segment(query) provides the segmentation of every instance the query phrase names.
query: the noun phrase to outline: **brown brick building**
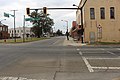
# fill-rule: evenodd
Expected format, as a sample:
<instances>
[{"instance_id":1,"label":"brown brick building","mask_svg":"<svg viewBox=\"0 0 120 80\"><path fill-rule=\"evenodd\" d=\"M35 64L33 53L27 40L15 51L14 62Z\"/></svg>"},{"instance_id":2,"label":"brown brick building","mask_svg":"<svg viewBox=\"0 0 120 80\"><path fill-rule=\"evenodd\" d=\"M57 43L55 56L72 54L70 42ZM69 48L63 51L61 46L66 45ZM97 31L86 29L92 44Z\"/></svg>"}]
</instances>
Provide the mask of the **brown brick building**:
<instances>
[{"instance_id":1,"label":"brown brick building","mask_svg":"<svg viewBox=\"0 0 120 80\"><path fill-rule=\"evenodd\" d=\"M74 37L72 38L76 39L78 38L77 29L77 25L76 21L73 21L72 23L72 27L70 31L71 37Z\"/></svg>"},{"instance_id":2,"label":"brown brick building","mask_svg":"<svg viewBox=\"0 0 120 80\"><path fill-rule=\"evenodd\" d=\"M8 30L8 26L3 24L0 24L0 39L8 39L9 37Z\"/></svg>"}]
</instances>

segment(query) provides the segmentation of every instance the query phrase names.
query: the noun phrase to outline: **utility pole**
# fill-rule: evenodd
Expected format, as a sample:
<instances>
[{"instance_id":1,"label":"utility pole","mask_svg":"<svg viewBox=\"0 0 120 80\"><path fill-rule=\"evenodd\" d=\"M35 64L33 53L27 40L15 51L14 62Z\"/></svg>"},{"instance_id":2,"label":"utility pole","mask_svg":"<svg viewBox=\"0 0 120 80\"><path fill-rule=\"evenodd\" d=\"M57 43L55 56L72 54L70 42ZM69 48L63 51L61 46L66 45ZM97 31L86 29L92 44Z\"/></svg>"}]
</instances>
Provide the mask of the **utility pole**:
<instances>
[{"instance_id":1,"label":"utility pole","mask_svg":"<svg viewBox=\"0 0 120 80\"><path fill-rule=\"evenodd\" d=\"M19 10L10 10L14 12L14 40L16 43L16 35L15 24L15 12Z\"/></svg>"},{"instance_id":2,"label":"utility pole","mask_svg":"<svg viewBox=\"0 0 120 80\"><path fill-rule=\"evenodd\" d=\"M24 16L23 27L23 42L25 42L25 14Z\"/></svg>"},{"instance_id":3,"label":"utility pole","mask_svg":"<svg viewBox=\"0 0 120 80\"><path fill-rule=\"evenodd\" d=\"M82 33L81 33L82 35L81 40L83 44L84 42L83 43L84 39L83 41L84 34L83 23L83 8L87 1L88 0L86 0L82 6L80 10L81 12L81 25Z\"/></svg>"},{"instance_id":4,"label":"utility pole","mask_svg":"<svg viewBox=\"0 0 120 80\"><path fill-rule=\"evenodd\" d=\"M80 8L81 16L81 36L82 34L81 39L82 43L84 43L83 36L84 38L84 34L83 23L83 9L87 1L88 0L85 0L85 1L81 7L78 6L74 4L72 5L78 7L79 10ZM82 0L81 0L81 4L82 2Z\"/></svg>"}]
</instances>

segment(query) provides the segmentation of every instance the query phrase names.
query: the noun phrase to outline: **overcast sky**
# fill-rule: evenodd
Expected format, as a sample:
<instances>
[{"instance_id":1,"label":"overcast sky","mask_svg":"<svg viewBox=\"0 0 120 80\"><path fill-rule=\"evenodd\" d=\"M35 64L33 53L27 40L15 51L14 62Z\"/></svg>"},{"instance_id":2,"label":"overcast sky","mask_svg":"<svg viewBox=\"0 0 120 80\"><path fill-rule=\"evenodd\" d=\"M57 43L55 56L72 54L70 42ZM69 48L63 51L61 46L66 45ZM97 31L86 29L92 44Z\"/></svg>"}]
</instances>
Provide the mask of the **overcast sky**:
<instances>
[{"instance_id":1,"label":"overcast sky","mask_svg":"<svg viewBox=\"0 0 120 80\"><path fill-rule=\"evenodd\" d=\"M52 8L57 7L75 7L71 5L75 4L78 5L80 1L81 0L0 0L0 20L6 19L7 20L1 22L9 26L9 28L13 28L13 17L7 18L4 17L4 12L12 14L14 13L10 10L19 10L17 11L16 12L16 27L22 27L23 25L23 15L26 15L27 18L26 12L26 8L28 7L33 8L38 8L47 7L51 8L52 6ZM65 33L66 27L66 23L61 21L62 20L68 20L69 24L69 29L72 25L72 21L75 20L76 14L76 10L60 10L54 11L56 10L52 11L54 10L48 10L47 13L51 15L49 16L53 19L54 19L55 24L54 26L56 30L59 29L63 30ZM30 25L29 22L26 22L26 26L29 26Z\"/></svg>"}]
</instances>

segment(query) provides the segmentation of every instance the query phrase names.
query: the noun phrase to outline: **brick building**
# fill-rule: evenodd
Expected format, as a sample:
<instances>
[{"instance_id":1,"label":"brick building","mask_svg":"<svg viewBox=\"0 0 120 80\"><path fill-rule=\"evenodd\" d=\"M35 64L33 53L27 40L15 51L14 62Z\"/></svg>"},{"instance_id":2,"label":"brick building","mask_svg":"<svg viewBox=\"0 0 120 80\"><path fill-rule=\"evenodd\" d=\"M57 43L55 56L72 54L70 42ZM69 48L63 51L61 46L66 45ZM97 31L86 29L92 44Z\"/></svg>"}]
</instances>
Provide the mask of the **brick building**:
<instances>
[{"instance_id":1,"label":"brick building","mask_svg":"<svg viewBox=\"0 0 120 80\"><path fill-rule=\"evenodd\" d=\"M73 21L72 23L72 27L70 31L71 38L72 36L75 40L76 39L78 38L77 29L77 25L76 21Z\"/></svg>"},{"instance_id":2,"label":"brick building","mask_svg":"<svg viewBox=\"0 0 120 80\"><path fill-rule=\"evenodd\" d=\"M7 25L1 24L0 25L0 39L8 39L9 38L8 27Z\"/></svg>"}]
</instances>

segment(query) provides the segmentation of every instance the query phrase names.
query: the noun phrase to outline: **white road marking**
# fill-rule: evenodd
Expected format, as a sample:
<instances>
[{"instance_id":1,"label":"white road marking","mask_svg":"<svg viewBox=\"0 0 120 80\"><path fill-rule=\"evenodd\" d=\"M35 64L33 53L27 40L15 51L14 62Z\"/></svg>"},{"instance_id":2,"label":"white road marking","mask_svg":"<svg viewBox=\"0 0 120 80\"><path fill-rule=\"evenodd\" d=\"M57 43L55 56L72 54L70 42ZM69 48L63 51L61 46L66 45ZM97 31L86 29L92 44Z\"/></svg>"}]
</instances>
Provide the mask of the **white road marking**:
<instances>
[{"instance_id":1,"label":"white road marking","mask_svg":"<svg viewBox=\"0 0 120 80\"><path fill-rule=\"evenodd\" d=\"M120 69L120 67L93 67L91 68L98 69L114 69L112 70L116 69Z\"/></svg>"},{"instance_id":2,"label":"white road marking","mask_svg":"<svg viewBox=\"0 0 120 80\"><path fill-rule=\"evenodd\" d=\"M117 48L117 50L120 50L120 48Z\"/></svg>"},{"instance_id":3,"label":"white road marking","mask_svg":"<svg viewBox=\"0 0 120 80\"><path fill-rule=\"evenodd\" d=\"M58 40L55 42L51 44L54 45L58 43L59 43L60 40Z\"/></svg>"},{"instance_id":4,"label":"white road marking","mask_svg":"<svg viewBox=\"0 0 120 80\"><path fill-rule=\"evenodd\" d=\"M40 79L43 80L48 80L46 79Z\"/></svg>"},{"instance_id":5,"label":"white road marking","mask_svg":"<svg viewBox=\"0 0 120 80\"><path fill-rule=\"evenodd\" d=\"M94 53L92 54L97 53L106 53L102 51L100 52L92 52L94 51L88 52L84 52L83 50L83 53Z\"/></svg>"},{"instance_id":6,"label":"white road marking","mask_svg":"<svg viewBox=\"0 0 120 80\"><path fill-rule=\"evenodd\" d=\"M101 50L101 48L98 48L94 49L81 49L84 51L94 51Z\"/></svg>"},{"instance_id":7,"label":"white road marking","mask_svg":"<svg viewBox=\"0 0 120 80\"><path fill-rule=\"evenodd\" d=\"M83 58L83 56L82 52L79 52L79 53Z\"/></svg>"},{"instance_id":8,"label":"white road marking","mask_svg":"<svg viewBox=\"0 0 120 80\"><path fill-rule=\"evenodd\" d=\"M30 79L19 77L0 77L0 80L37 80L35 79ZM44 79L42 80L47 80L48 79ZM43 79L39 79L41 80Z\"/></svg>"},{"instance_id":9,"label":"white road marking","mask_svg":"<svg viewBox=\"0 0 120 80\"><path fill-rule=\"evenodd\" d=\"M82 52L79 52L79 53L84 61L89 71L90 72L94 72L94 69L93 71L92 67L84 56L81 55L83 55Z\"/></svg>"},{"instance_id":10,"label":"white road marking","mask_svg":"<svg viewBox=\"0 0 120 80\"><path fill-rule=\"evenodd\" d=\"M106 50L102 48L101 48L101 50Z\"/></svg>"},{"instance_id":11,"label":"white road marking","mask_svg":"<svg viewBox=\"0 0 120 80\"><path fill-rule=\"evenodd\" d=\"M117 60L115 59L120 59L120 57L115 58L117 57L113 58L96 58L98 57L94 58L88 57L85 59L99 59L97 60L106 59L110 59L110 60L112 59Z\"/></svg>"}]
</instances>

